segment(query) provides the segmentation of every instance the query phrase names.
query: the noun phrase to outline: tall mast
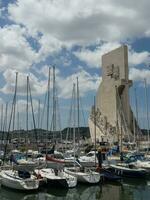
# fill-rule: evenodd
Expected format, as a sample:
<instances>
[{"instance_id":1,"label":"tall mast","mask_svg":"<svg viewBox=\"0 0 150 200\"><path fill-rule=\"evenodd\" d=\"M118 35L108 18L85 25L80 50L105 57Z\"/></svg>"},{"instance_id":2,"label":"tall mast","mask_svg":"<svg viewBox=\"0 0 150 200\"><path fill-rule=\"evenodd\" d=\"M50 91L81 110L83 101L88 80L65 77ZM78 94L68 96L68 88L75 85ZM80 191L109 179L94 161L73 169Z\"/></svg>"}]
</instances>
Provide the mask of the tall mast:
<instances>
[{"instance_id":1,"label":"tall mast","mask_svg":"<svg viewBox=\"0 0 150 200\"><path fill-rule=\"evenodd\" d=\"M38 135L38 139L41 140L41 136L39 131L40 125L40 100L38 100L38 112L37 121Z\"/></svg>"},{"instance_id":2,"label":"tall mast","mask_svg":"<svg viewBox=\"0 0 150 200\"><path fill-rule=\"evenodd\" d=\"M76 102L75 104L76 100L75 102L76 97L75 84L73 84L73 139L74 153L74 160L75 158L75 149L76 145L75 141L76 137L75 132L76 118L76 111L75 113L76 107ZM75 162L74 163L75 165Z\"/></svg>"},{"instance_id":3,"label":"tall mast","mask_svg":"<svg viewBox=\"0 0 150 200\"><path fill-rule=\"evenodd\" d=\"M78 143L80 140L80 126L79 128L80 124L79 125L80 122L80 118L78 117L80 117L79 113L80 115L79 104L79 87L78 76L77 78L77 119L78 133Z\"/></svg>"},{"instance_id":4,"label":"tall mast","mask_svg":"<svg viewBox=\"0 0 150 200\"><path fill-rule=\"evenodd\" d=\"M149 145L150 140L150 136L149 127L150 129L149 122L149 113L148 100L147 86L147 82L145 78L144 80L145 88L145 97L146 109L147 123L147 135L148 139L147 137L148 141L148 150L149 152L150 143Z\"/></svg>"},{"instance_id":5,"label":"tall mast","mask_svg":"<svg viewBox=\"0 0 150 200\"><path fill-rule=\"evenodd\" d=\"M6 143L4 148L3 163L4 163L6 157L6 153L8 144L8 142L10 135L11 124L14 110L14 105L16 101L16 97L17 87L17 82L18 72L16 72L16 80L15 85L16 83L15 87L15 91L13 99L11 111L10 115L10 119L8 127L8 131L6 135Z\"/></svg>"},{"instance_id":6,"label":"tall mast","mask_svg":"<svg viewBox=\"0 0 150 200\"><path fill-rule=\"evenodd\" d=\"M50 94L50 67L49 69L49 73L48 80L47 93L47 128L46 141L46 155L47 153L47 142L48 138L49 124L49 108Z\"/></svg>"},{"instance_id":7,"label":"tall mast","mask_svg":"<svg viewBox=\"0 0 150 200\"><path fill-rule=\"evenodd\" d=\"M38 120L37 124L38 130L40 127L40 106L41 108L40 103L40 99L38 102Z\"/></svg>"},{"instance_id":8,"label":"tall mast","mask_svg":"<svg viewBox=\"0 0 150 200\"><path fill-rule=\"evenodd\" d=\"M96 104L95 95L94 98L94 132L95 146L95 168L96 166Z\"/></svg>"},{"instance_id":9,"label":"tall mast","mask_svg":"<svg viewBox=\"0 0 150 200\"><path fill-rule=\"evenodd\" d=\"M4 139L4 135L7 130L7 116L8 106L8 102L6 102L5 110L5 114L4 119L2 131L1 144L1 146L3 142L5 138ZM2 149L2 146L1 147Z\"/></svg>"},{"instance_id":10,"label":"tall mast","mask_svg":"<svg viewBox=\"0 0 150 200\"><path fill-rule=\"evenodd\" d=\"M36 126L34 113L33 104L31 91L30 82L28 82L29 94L31 106L32 116L33 122L34 132L35 134L36 146L38 150L37 141L37 131Z\"/></svg>"},{"instance_id":11,"label":"tall mast","mask_svg":"<svg viewBox=\"0 0 150 200\"><path fill-rule=\"evenodd\" d=\"M1 132L3 129L3 103L1 106Z\"/></svg>"},{"instance_id":12,"label":"tall mast","mask_svg":"<svg viewBox=\"0 0 150 200\"><path fill-rule=\"evenodd\" d=\"M136 88L134 89L135 97L135 102L136 116L136 122L137 120L136 127L136 132L137 130L136 136L136 140L137 146L139 149L139 133L138 126L139 122L138 124L139 120L138 115L138 108L137 95Z\"/></svg>"},{"instance_id":13,"label":"tall mast","mask_svg":"<svg viewBox=\"0 0 150 200\"><path fill-rule=\"evenodd\" d=\"M3 131L7 131L7 120L8 106L8 102L6 102L5 113L4 123L3 127Z\"/></svg>"},{"instance_id":14,"label":"tall mast","mask_svg":"<svg viewBox=\"0 0 150 200\"><path fill-rule=\"evenodd\" d=\"M28 121L29 115L29 76L27 76L27 95L26 99L27 97L26 101L27 99L26 110L26 130L27 128L26 132L27 130L25 139L26 149L26 158L27 160L27 155L28 141L29 132L28 130L29 128L28 127L28 123L29 119Z\"/></svg>"},{"instance_id":15,"label":"tall mast","mask_svg":"<svg viewBox=\"0 0 150 200\"><path fill-rule=\"evenodd\" d=\"M53 130L53 142L54 140L54 133L56 130L56 101L55 86L55 66L53 66L53 118L52 122Z\"/></svg>"},{"instance_id":16,"label":"tall mast","mask_svg":"<svg viewBox=\"0 0 150 200\"><path fill-rule=\"evenodd\" d=\"M13 130L14 132L15 124L15 119L16 105L16 100L17 88L18 74L18 72L16 72L16 76L15 89L15 94L14 103L14 107L13 120Z\"/></svg>"}]
</instances>

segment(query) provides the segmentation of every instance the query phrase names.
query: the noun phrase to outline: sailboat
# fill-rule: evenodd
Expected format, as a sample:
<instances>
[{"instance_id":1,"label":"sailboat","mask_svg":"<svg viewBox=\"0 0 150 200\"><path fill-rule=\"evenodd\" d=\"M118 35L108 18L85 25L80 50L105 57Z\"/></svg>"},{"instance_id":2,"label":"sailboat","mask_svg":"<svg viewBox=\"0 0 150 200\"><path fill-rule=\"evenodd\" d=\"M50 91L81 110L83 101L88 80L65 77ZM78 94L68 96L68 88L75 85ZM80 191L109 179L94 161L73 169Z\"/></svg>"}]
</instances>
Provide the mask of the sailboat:
<instances>
[{"instance_id":1,"label":"sailboat","mask_svg":"<svg viewBox=\"0 0 150 200\"><path fill-rule=\"evenodd\" d=\"M2 170L0 174L1 180L1 185L2 185L9 188L19 190L34 190L38 189L39 185L39 181L35 176L30 174L29 172L25 171L8 170Z\"/></svg>"},{"instance_id":2,"label":"sailboat","mask_svg":"<svg viewBox=\"0 0 150 200\"><path fill-rule=\"evenodd\" d=\"M64 171L67 173L71 175L76 177L78 182L86 183L91 184L95 184L99 182L100 180L100 174L96 172L86 168L83 168L80 163L76 162L75 156L75 152L74 154L74 167L66 167L65 166ZM76 108L75 107L76 103L75 105L76 94L75 89L75 84L73 84L73 95L72 95L74 102L73 117L74 115L73 130L73 138L74 150L75 148L75 137L76 139L75 132L75 115L76 117L75 112ZM78 84L78 80L77 78L77 82ZM77 166L78 163L78 168Z\"/></svg>"},{"instance_id":3,"label":"sailboat","mask_svg":"<svg viewBox=\"0 0 150 200\"><path fill-rule=\"evenodd\" d=\"M71 188L76 186L77 184L77 178L73 176L68 174L62 170L62 169L64 162L63 160L58 159L53 156L56 151L55 150L55 145L53 145L53 147L51 150L52 155L48 155L47 142L46 145L46 160L47 168L43 168L39 170L35 170L36 175L40 174L40 176L47 179L47 184L59 187L67 188ZM49 69L48 88L48 100L47 119L47 131L48 133L49 123L49 99L50 81L50 67ZM53 110L53 131L57 130L56 129L56 120L55 122L56 117L55 114L56 116L55 110ZM55 67L53 67L53 88L55 88ZM54 92L53 97L54 95L53 103L55 106L55 91L52 92ZM53 169L52 167L53 165Z\"/></svg>"},{"instance_id":4,"label":"sailboat","mask_svg":"<svg viewBox=\"0 0 150 200\"><path fill-rule=\"evenodd\" d=\"M26 117L26 121L27 131L25 140L26 146L26 153L25 158L21 158L16 161L18 162L15 162L13 167L17 170L21 170L34 171L35 168L39 167L39 165L40 163L43 167L43 163L38 162L40 161L35 161L31 159L28 159L28 156L27 156L30 151L31 150L27 150L28 148L28 114L29 116L28 112L29 108L28 110L29 104L29 93L30 95L30 101L32 110L33 122L34 126L34 130L36 130L34 117L33 108L32 101L31 90L29 81L29 77L27 75L27 100L26 115L27 113Z\"/></svg>"},{"instance_id":5,"label":"sailboat","mask_svg":"<svg viewBox=\"0 0 150 200\"><path fill-rule=\"evenodd\" d=\"M28 172L26 171L22 171L11 169L9 170L3 170L0 172L1 184L2 185L9 188L19 190L33 190L38 189L39 185L39 181L36 177L32 175ZM15 111L14 107L16 103L17 84L18 73L16 73L15 91L12 105L10 119L8 130L6 138L6 144L4 150L4 155L3 159L5 162L7 148L9 136L11 124L13 113Z\"/></svg>"},{"instance_id":6,"label":"sailboat","mask_svg":"<svg viewBox=\"0 0 150 200\"><path fill-rule=\"evenodd\" d=\"M64 171L69 174L76 177L78 182L89 184L96 184L100 182L100 174L97 172L91 170L87 168L84 168L83 171L81 167L67 167L63 169L65 170Z\"/></svg>"},{"instance_id":7,"label":"sailboat","mask_svg":"<svg viewBox=\"0 0 150 200\"><path fill-rule=\"evenodd\" d=\"M41 174L39 175L43 178L46 178L47 180L47 184L50 185L58 187L69 188L71 188L76 187L77 183L77 178L71 175L70 175L61 169L44 168L43 169L37 170L35 170L36 175L37 174Z\"/></svg>"}]
</instances>

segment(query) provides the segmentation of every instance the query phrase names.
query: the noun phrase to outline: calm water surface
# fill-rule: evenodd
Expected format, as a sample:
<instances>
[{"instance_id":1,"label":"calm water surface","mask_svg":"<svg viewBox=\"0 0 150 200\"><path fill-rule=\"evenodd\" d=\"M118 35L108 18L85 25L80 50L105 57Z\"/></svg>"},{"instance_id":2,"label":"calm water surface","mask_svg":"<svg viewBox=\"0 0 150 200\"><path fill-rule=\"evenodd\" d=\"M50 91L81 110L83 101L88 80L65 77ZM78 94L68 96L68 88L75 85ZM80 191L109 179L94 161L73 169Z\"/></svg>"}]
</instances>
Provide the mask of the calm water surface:
<instances>
[{"instance_id":1,"label":"calm water surface","mask_svg":"<svg viewBox=\"0 0 150 200\"><path fill-rule=\"evenodd\" d=\"M150 198L150 181L133 180L125 180L121 183L106 183L101 185L91 186L86 186L80 185L79 184L77 188L67 190L52 188L51 189L45 188L40 189L40 191L32 193L26 193L18 192L2 187L0 189L0 200L99 200L97 199L106 200L149 200Z\"/></svg>"}]
</instances>

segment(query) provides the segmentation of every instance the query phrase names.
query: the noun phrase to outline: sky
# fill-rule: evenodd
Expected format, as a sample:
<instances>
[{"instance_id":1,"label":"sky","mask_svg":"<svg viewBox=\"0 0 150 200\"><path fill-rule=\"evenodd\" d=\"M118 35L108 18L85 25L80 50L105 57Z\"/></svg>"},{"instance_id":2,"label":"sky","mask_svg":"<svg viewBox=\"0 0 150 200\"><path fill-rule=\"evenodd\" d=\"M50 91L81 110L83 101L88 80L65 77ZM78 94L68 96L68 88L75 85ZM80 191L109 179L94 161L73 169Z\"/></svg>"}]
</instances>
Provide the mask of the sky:
<instances>
[{"instance_id":1,"label":"sky","mask_svg":"<svg viewBox=\"0 0 150 200\"><path fill-rule=\"evenodd\" d=\"M27 76L29 76L36 122L36 125L46 129L46 110L44 113L44 100L47 89L48 71L52 66L56 66L56 84L59 108L58 115L58 122L60 129L69 126L70 112L73 83L75 83L78 76L81 103L80 108L80 125L83 126L87 125L88 118L95 94L101 80L101 56L106 53L124 44L128 45L129 71L129 77L133 82L133 86L130 91L130 98L133 111L135 111L135 103L134 92L136 87L139 118L139 123L141 128L148 128L146 109L146 103L144 81L146 78L147 85L148 101L150 98L149 94L150 88L150 23L149 25L150 14L149 9L150 5L150 1L144 0L137 2L137 0L74 0L0 0L0 91L1 129L6 113L6 102L8 102L9 107L7 116L10 116L11 104L14 92L16 72L18 72L17 105L16 111L18 118L15 123L16 128L26 128L26 100ZM50 109L52 107L52 87L50 93ZM32 119L28 127L33 128ZM40 99L40 115L38 113ZM40 116L40 125L38 123L38 116ZM52 115L50 110L50 121ZM9 125L9 117L7 123Z\"/></svg>"}]
</instances>

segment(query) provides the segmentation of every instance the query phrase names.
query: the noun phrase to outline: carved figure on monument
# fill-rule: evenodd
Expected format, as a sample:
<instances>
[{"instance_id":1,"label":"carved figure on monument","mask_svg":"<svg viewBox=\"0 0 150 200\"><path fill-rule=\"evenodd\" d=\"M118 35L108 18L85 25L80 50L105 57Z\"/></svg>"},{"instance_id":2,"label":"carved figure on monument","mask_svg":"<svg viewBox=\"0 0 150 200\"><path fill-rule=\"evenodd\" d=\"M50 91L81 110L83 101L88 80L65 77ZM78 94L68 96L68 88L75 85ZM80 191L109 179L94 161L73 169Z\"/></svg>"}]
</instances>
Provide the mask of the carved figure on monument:
<instances>
[{"instance_id":1,"label":"carved figure on monument","mask_svg":"<svg viewBox=\"0 0 150 200\"><path fill-rule=\"evenodd\" d=\"M112 77L110 78L115 78L113 79L118 80L120 76L119 67L120 66L114 66L114 64L113 64L109 66L107 66L106 75Z\"/></svg>"},{"instance_id":2,"label":"carved figure on monument","mask_svg":"<svg viewBox=\"0 0 150 200\"><path fill-rule=\"evenodd\" d=\"M106 74L107 76L111 76L112 78L113 72L113 65L109 65L111 66L107 66Z\"/></svg>"},{"instance_id":3,"label":"carved figure on monument","mask_svg":"<svg viewBox=\"0 0 150 200\"><path fill-rule=\"evenodd\" d=\"M118 80L120 75L119 72L119 66L115 66L114 69L113 74L113 78L116 80Z\"/></svg>"}]
</instances>

